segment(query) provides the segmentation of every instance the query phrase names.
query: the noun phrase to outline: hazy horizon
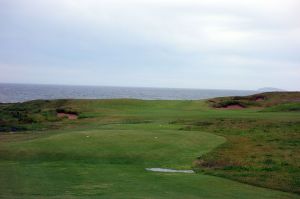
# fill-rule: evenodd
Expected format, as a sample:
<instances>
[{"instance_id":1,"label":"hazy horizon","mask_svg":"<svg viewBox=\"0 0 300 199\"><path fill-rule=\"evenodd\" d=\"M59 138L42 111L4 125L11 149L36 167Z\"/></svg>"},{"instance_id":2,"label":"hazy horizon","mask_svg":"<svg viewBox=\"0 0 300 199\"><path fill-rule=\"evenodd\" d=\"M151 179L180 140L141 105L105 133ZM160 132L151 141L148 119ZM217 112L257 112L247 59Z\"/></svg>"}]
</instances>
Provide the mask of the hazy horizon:
<instances>
[{"instance_id":1,"label":"hazy horizon","mask_svg":"<svg viewBox=\"0 0 300 199\"><path fill-rule=\"evenodd\" d=\"M0 82L0 84L22 85L30 85L53 86L74 86L93 87L103 87L130 88L141 88L160 89L174 89L201 90L230 90L235 91L233 90L239 91L237 90L244 91L259 91L265 89L276 91L281 91L279 90L286 91L300 91L300 90L286 90L281 88L273 87L262 87L254 89L239 89L229 88L225 89L213 88L206 88L202 87L197 88L181 87L158 87L152 86L154 87L148 86L132 86L112 85L101 85L81 84L65 84L45 83L27 83L7 82Z\"/></svg>"},{"instance_id":2,"label":"hazy horizon","mask_svg":"<svg viewBox=\"0 0 300 199\"><path fill-rule=\"evenodd\" d=\"M244 1L232 0L205 0L201 1L191 0L184 1L174 0L128 0L124 1L118 0L46 0L42 1L26 0L2 0L0 4L0 82L4 83L103 86L167 88L212 89L247 90L256 90L260 88L271 87L287 90L300 91L300 85L300 12L300 2L296 0L248 0Z\"/></svg>"}]
</instances>

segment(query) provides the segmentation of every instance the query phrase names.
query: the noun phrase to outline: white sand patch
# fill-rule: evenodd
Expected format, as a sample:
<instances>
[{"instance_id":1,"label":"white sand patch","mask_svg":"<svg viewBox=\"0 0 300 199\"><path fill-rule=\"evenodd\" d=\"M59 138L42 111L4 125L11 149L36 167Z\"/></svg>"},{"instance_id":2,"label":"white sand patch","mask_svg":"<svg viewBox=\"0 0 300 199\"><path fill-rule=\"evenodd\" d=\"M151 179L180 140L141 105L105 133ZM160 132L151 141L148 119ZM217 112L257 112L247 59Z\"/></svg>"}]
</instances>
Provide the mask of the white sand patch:
<instances>
[{"instance_id":1,"label":"white sand patch","mask_svg":"<svg viewBox=\"0 0 300 199\"><path fill-rule=\"evenodd\" d=\"M146 168L147 171L159 172L174 173L196 173L192 170L177 170L173 169L159 168Z\"/></svg>"}]
</instances>

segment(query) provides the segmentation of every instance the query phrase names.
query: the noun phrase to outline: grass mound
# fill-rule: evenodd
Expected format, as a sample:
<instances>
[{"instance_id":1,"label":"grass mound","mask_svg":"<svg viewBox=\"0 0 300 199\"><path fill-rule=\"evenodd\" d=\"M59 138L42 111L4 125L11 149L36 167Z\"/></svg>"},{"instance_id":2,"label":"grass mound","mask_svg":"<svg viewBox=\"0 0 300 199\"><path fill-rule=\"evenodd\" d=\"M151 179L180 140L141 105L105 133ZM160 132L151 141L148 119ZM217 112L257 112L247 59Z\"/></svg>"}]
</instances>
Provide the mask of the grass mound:
<instances>
[{"instance_id":1,"label":"grass mound","mask_svg":"<svg viewBox=\"0 0 300 199\"><path fill-rule=\"evenodd\" d=\"M22 103L8 104L0 104L0 132L13 132L29 130L39 130L47 128L51 128L55 126L54 124L60 122L61 118L57 117L57 113L61 113L74 115L78 116L79 112L73 109L72 106L69 106L70 100L52 100L54 101L46 100L36 100Z\"/></svg>"},{"instance_id":2,"label":"grass mound","mask_svg":"<svg viewBox=\"0 0 300 199\"><path fill-rule=\"evenodd\" d=\"M273 106L263 109L262 111L267 112L300 112L300 102L294 102L290 103L286 103Z\"/></svg>"},{"instance_id":3,"label":"grass mound","mask_svg":"<svg viewBox=\"0 0 300 199\"><path fill-rule=\"evenodd\" d=\"M287 103L300 103L300 92L269 92L267 93L263 93L249 96L227 97L217 98L209 100L208 101L211 106L215 108L226 108L229 106L235 105L240 106L245 108L258 107L262 108L263 107L269 107Z\"/></svg>"}]
</instances>

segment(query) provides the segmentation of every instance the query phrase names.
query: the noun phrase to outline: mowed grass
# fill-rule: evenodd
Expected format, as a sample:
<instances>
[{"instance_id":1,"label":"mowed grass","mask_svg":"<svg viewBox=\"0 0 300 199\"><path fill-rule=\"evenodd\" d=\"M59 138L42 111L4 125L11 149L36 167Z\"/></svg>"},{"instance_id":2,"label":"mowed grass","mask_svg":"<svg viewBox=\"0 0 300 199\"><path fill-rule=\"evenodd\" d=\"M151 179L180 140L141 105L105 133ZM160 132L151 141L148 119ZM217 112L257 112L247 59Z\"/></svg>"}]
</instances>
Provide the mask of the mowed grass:
<instances>
[{"instance_id":1,"label":"mowed grass","mask_svg":"<svg viewBox=\"0 0 300 199\"><path fill-rule=\"evenodd\" d=\"M115 164L130 164L141 165L144 167L164 167L181 169L190 169L193 161L197 156L204 154L225 141L223 137L218 136L208 133L200 132L160 130L153 131L137 130L90 130L56 134L48 137L31 140L2 144L1 149L1 158L7 160L38 161L79 161L96 163Z\"/></svg>"},{"instance_id":2,"label":"mowed grass","mask_svg":"<svg viewBox=\"0 0 300 199\"><path fill-rule=\"evenodd\" d=\"M181 174L155 173L144 170L149 167L158 167L180 169L191 169L194 158L208 152L225 141L225 138L208 133L193 131L159 130L99 130L56 132L49 132L50 135L33 139L1 143L1 150L0 173L1 185L0 190L2 198L121 198L242 198L297 198L296 195L255 187L215 177L198 174Z\"/></svg>"},{"instance_id":3,"label":"mowed grass","mask_svg":"<svg viewBox=\"0 0 300 199\"><path fill-rule=\"evenodd\" d=\"M297 110L299 103L293 102L292 112L285 108L275 109L253 108L238 110L223 110L211 108L206 101L152 101L118 99L114 100L74 100L42 101L0 106L0 124L3 124L3 129L23 129L28 131L16 133L0 133L0 198L7 198L300 198L299 196L288 192L299 193L299 162L300 148L299 144L300 114ZM199 172L195 174L156 173L145 171L150 167L158 167L178 169L194 169ZM57 108L77 113L79 120L58 119L55 115ZM261 188L251 185L256 185L267 188Z\"/></svg>"}]
</instances>

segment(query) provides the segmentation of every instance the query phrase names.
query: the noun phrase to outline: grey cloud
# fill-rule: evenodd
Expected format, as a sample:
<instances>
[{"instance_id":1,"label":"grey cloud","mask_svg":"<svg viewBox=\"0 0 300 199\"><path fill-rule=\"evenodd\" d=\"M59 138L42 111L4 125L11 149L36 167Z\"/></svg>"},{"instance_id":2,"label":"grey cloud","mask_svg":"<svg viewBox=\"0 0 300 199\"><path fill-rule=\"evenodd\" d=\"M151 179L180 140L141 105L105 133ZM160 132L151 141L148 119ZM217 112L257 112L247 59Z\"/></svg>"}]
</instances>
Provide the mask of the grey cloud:
<instances>
[{"instance_id":1,"label":"grey cloud","mask_svg":"<svg viewBox=\"0 0 300 199\"><path fill-rule=\"evenodd\" d=\"M211 0L203 1L189 0L185 1L173 0L144 0L140 1L132 0L123 1L119 0L102 1L90 0L83 1L55 0L36 1L30 0L2 0L0 4L0 43L0 60L1 68L7 73L0 78L8 78L12 81L34 82L39 83L47 79L47 83L56 82L51 76L44 78L36 78L48 74L55 74L60 71L57 75L62 77L66 74L83 74L89 78L68 79L65 83L115 85L115 81L127 83L133 86L143 86L229 88L240 84L239 89L255 89L255 87L278 86L278 79L285 79L283 86L287 89L299 89L300 81L297 77L300 66L300 33L299 10L300 6L298 0L254 0L250 1L226 0ZM15 76L12 73L22 69L24 75ZM256 76L262 79L256 83L251 83ZM104 72L108 73L112 77L108 79ZM62 78L60 84L65 82Z\"/></svg>"}]
</instances>

